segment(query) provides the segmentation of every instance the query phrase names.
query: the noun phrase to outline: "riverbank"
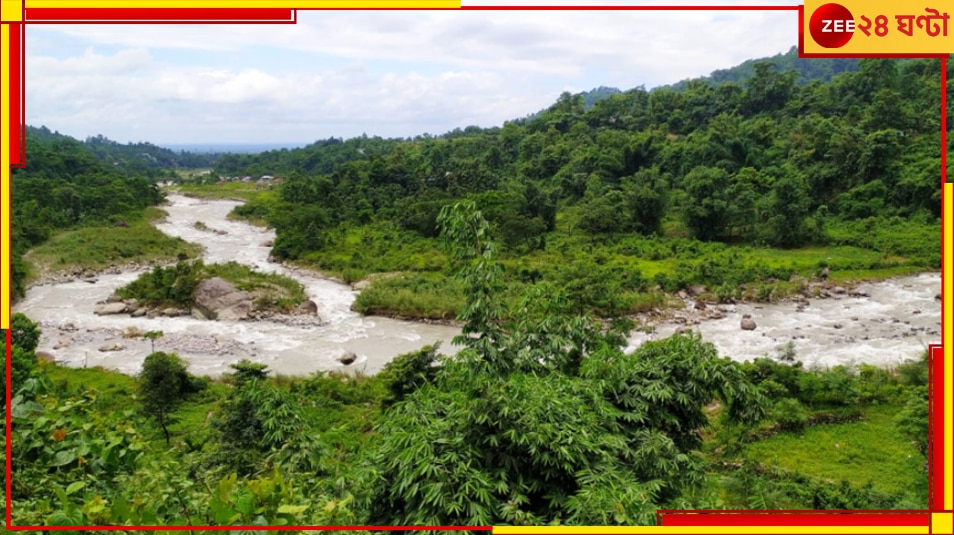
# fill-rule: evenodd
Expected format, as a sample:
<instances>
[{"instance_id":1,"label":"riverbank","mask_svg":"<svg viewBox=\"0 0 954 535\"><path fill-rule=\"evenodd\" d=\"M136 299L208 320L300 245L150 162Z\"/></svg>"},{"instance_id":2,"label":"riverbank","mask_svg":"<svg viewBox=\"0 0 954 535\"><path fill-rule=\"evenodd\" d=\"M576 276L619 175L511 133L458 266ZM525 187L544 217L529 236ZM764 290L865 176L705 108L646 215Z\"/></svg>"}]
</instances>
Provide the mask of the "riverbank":
<instances>
[{"instance_id":1,"label":"riverbank","mask_svg":"<svg viewBox=\"0 0 954 535\"><path fill-rule=\"evenodd\" d=\"M449 343L461 330L448 319L438 324L362 315L352 310L357 298L366 293L298 266L286 266L269 260L274 231L227 219L238 202L198 199L170 194L167 218L156 225L164 234L200 246L204 263L234 261L264 273L278 273L301 282L306 296L315 303L322 325L300 325L277 317L255 321L206 321L188 317L132 318L128 316L96 316L95 306L138 276L141 271L100 274L92 285L80 278L33 287L14 308L41 323L43 334L39 349L50 353L58 362L73 366L103 366L134 375L151 346L147 340L120 341L120 333L128 328L163 331L166 338L155 341L157 350L178 352L199 374L216 376L229 370L228 365L244 357L267 364L279 374L304 375L320 370L356 370L374 374L395 356L442 340L441 352L452 355L458 349ZM697 311L693 295L667 306L643 316L644 329L632 332L629 347L690 327L715 344L721 354L742 361L777 353L777 348L791 341L799 359L810 365L829 366L856 361L888 366L916 357L929 344L939 342L940 306L934 298L941 286L937 273L893 278L854 286L868 296L836 293L826 299L809 298L800 311L796 301L715 304ZM743 331L739 324L746 313L758 324L755 330ZM227 233L221 235L197 229L197 220ZM344 366L339 359L350 352L356 356L354 363ZM122 342L122 350L102 352L101 347ZM232 354L215 349L227 341ZM179 337L188 342L173 343Z\"/></svg>"},{"instance_id":2,"label":"riverbank","mask_svg":"<svg viewBox=\"0 0 954 535\"><path fill-rule=\"evenodd\" d=\"M30 267L30 274L26 281L26 287L65 282L78 279L91 280L102 274L113 274L172 262L184 258L194 258L201 254L202 246L163 234L156 226L164 220L168 213L157 207L149 207L112 225L87 227L58 232L44 243L30 250L24 257Z\"/></svg>"}]
</instances>

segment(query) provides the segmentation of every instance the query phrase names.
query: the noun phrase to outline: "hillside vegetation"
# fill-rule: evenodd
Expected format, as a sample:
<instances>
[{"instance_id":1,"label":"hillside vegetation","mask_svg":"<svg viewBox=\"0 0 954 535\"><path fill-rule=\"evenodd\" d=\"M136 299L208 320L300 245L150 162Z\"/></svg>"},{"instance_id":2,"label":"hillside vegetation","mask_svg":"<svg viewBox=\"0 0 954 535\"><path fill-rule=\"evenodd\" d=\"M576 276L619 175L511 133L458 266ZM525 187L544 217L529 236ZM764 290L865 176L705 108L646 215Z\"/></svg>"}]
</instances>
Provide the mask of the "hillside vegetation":
<instances>
[{"instance_id":1,"label":"hillside vegetation","mask_svg":"<svg viewBox=\"0 0 954 535\"><path fill-rule=\"evenodd\" d=\"M455 358L441 357L436 346L397 357L376 377L321 373L305 378L270 377L266 365L243 361L220 383L190 376L183 360L160 349L148 355L136 380L99 370L70 370L36 362L37 326L19 314L12 327L12 515L16 525L94 525L651 525L658 509L924 509L927 498L927 360L890 370L866 366L806 371L789 352L743 365L718 355L714 347L692 332L649 343L624 354L626 322L602 323L575 310L556 288L528 289L517 312L497 297L501 274L485 222L469 202L443 210L440 217L449 255L468 297L462 308L463 334L454 341L464 347Z\"/></svg>"},{"instance_id":2,"label":"hillside vegetation","mask_svg":"<svg viewBox=\"0 0 954 535\"><path fill-rule=\"evenodd\" d=\"M502 246L506 292L515 297L522 286L545 281L573 292L574 283L585 289L582 306L603 315L626 314L660 300L654 293L703 284L726 299L743 297L747 287L756 295L785 295L794 274L810 279L827 266L835 280L939 269L940 155L938 60L865 59L856 68L799 85L797 71L783 71L764 61L746 66L752 74L741 82L690 82L684 89L628 90L586 106L583 95L564 94L553 106L536 116L487 129L470 127L437 137L328 139L301 149L221 157L213 176L280 175L284 182L235 210L235 216L265 221L277 230L273 255L357 280L373 272L405 271L405 277L377 281L357 305L362 310L417 317L443 317L458 310L461 297L449 280L446 259L438 243L436 218L442 206L464 199L476 202ZM411 287L419 300L401 299L398 294Z\"/></svg>"}]
</instances>

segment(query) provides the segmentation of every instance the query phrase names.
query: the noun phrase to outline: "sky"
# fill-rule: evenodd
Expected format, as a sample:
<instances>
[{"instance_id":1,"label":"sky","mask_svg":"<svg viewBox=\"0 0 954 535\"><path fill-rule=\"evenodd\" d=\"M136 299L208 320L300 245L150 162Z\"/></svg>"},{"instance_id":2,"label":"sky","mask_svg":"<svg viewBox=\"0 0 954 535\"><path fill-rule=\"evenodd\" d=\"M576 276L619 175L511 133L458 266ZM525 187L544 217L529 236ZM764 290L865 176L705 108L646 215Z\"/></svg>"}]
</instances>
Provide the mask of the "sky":
<instances>
[{"instance_id":1,"label":"sky","mask_svg":"<svg viewBox=\"0 0 954 535\"><path fill-rule=\"evenodd\" d=\"M296 25L30 25L26 31L26 119L31 126L43 126L80 139L100 134L122 143L146 141L157 144L306 143L330 137L437 135L471 125L491 128L550 106L564 90L574 93L602 86L646 89L704 75L755 58L787 52L797 41L797 12L788 11L299 11ZM795 2L763 0L745 5L790 5Z\"/></svg>"}]
</instances>

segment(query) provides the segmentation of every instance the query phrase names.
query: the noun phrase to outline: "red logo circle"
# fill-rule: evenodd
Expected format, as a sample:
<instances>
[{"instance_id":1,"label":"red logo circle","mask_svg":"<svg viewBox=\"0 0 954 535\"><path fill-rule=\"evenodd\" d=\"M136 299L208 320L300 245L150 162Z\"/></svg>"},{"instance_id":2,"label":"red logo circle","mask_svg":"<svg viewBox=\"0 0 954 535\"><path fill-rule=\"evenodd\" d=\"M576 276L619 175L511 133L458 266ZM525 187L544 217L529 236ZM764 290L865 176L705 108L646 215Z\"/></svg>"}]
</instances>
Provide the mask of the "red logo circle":
<instances>
[{"instance_id":1,"label":"red logo circle","mask_svg":"<svg viewBox=\"0 0 954 535\"><path fill-rule=\"evenodd\" d=\"M811 17L809 24L810 33L815 42L826 48L839 48L848 43L854 32L854 18L848 9L839 4L830 3L821 6L815 10Z\"/></svg>"}]
</instances>

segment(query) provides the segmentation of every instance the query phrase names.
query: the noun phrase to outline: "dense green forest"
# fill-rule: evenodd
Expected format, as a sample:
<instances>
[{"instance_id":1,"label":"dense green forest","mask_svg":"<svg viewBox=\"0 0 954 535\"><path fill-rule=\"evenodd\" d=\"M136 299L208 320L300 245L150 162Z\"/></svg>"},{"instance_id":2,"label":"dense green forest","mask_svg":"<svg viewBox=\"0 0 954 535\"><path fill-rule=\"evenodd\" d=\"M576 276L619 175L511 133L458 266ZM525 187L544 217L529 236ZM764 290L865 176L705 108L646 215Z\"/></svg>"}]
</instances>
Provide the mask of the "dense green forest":
<instances>
[{"instance_id":1,"label":"dense green forest","mask_svg":"<svg viewBox=\"0 0 954 535\"><path fill-rule=\"evenodd\" d=\"M588 110L582 95L565 94L545 112L495 128L468 127L438 137L327 139L300 149L221 157L213 175L281 175L282 187L255 196L235 214L265 221L277 230L274 255L357 280L372 272L404 271L406 275L376 282L357 304L361 311L436 318L457 315L462 296L447 274L447 260L437 241L436 217L442 206L461 199L475 200L501 242L506 270L505 291L515 299L523 285L543 281L569 288L575 283L587 289L581 305L604 315L628 314L662 301L654 288L669 292L703 283L723 300L787 294L794 274L809 279L827 265L837 278L886 275L939 268L940 158L940 81L938 60L867 59L858 61L856 71L822 70L819 79L798 85L799 71L777 69L767 61L746 66L752 75L740 82L691 81L685 88L634 89L599 100Z\"/></svg>"},{"instance_id":2,"label":"dense green forest","mask_svg":"<svg viewBox=\"0 0 954 535\"><path fill-rule=\"evenodd\" d=\"M826 82L839 73L858 70L858 58L828 58L824 59L799 57L797 47L793 46L788 52L765 58L747 60L741 64L732 68L713 71L709 76L682 81L667 87L674 89L686 89L691 84L698 82L707 83L714 86L727 82L744 83L755 74L755 64L766 62L774 63L776 71L782 72L793 71L797 74L795 80L798 85L805 85L814 81Z\"/></svg>"},{"instance_id":3,"label":"dense green forest","mask_svg":"<svg viewBox=\"0 0 954 535\"><path fill-rule=\"evenodd\" d=\"M216 153L194 153L186 151L175 151L147 142L142 142L122 144L101 135L91 136L80 142L87 149L105 164L117 167L127 173L145 176L152 178L166 178L170 170L179 169L195 169L212 167L220 155ZM27 126L27 138L48 141L70 139L69 137L44 127L33 127Z\"/></svg>"},{"instance_id":4,"label":"dense green forest","mask_svg":"<svg viewBox=\"0 0 954 535\"><path fill-rule=\"evenodd\" d=\"M397 357L376 377L326 372L297 378L271 376L265 365L242 361L221 381L193 377L179 356L153 351L135 379L97 369L68 369L36 361L37 326L22 314L12 324L12 515L18 525L529 525L536 524L611 525L652 524L659 508L852 509L923 509L927 499L927 358L888 370L869 366L807 370L787 351L743 365L721 356L692 332L645 344L630 354L622 352L627 322L602 323L582 314L553 287L528 289L518 312L499 298L500 270L487 223L470 202L443 209L439 217L448 254L466 291L463 334L454 341L465 348L454 358L442 357L435 346Z\"/></svg>"},{"instance_id":5,"label":"dense green forest","mask_svg":"<svg viewBox=\"0 0 954 535\"><path fill-rule=\"evenodd\" d=\"M55 246L50 253L64 264L51 266L60 269L91 262L87 267L102 267L155 254L174 257L179 253L194 252L183 242L168 238L149 224L147 219L159 214L146 209L161 202L164 197L145 169L137 165L113 165L96 156L90 145L45 129L29 127L27 131L25 169L13 169L11 189L12 203L11 228L12 262L11 271L12 293L15 298L23 295L31 271L23 256L30 248L50 242Z\"/></svg>"},{"instance_id":6,"label":"dense green forest","mask_svg":"<svg viewBox=\"0 0 954 535\"><path fill-rule=\"evenodd\" d=\"M324 372L305 377L278 377L260 363L240 362L221 379L197 378L175 354L153 350L136 378L98 369L70 369L36 359L40 327L21 314L11 324L12 518L18 525L608 525L651 524L658 509L925 509L927 502L927 357L886 369L867 365L809 368L798 362L792 345L750 363L733 362L692 330L624 352L633 312L666 304L668 292L705 284L712 300L773 299L806 289L805 282L827 266L831 279L880 276L939 268L939 61L870 59L801 80L796 72L756 61L738 80L690 81L683 87L599 92L604 99L565 94L544 112L494 128L471 127L412 139L326 139L301 149L220 157L207 183L187 185L191 193L248 198L235 215L275 226L274 256L357 280L373 272L402 272L373 282L355 304L363 312L456 319L462 328L457 356L445 358L437 345L397 357L375 376ZM22 292L30 270L23 259L99 254L106 265L142 254L188 258L184 243L147 234L162 194L144 167L123 163L109 141L78 141L32 129L27 136L27 168L13 173L14 291ZM137 292L159 301L169 299L162 282L192 264L182 263L139 279ZM235 175L278 175L281 185L216 184ZM162 340L161 331L132 335Z\"/></svg>"}]
</instances>

